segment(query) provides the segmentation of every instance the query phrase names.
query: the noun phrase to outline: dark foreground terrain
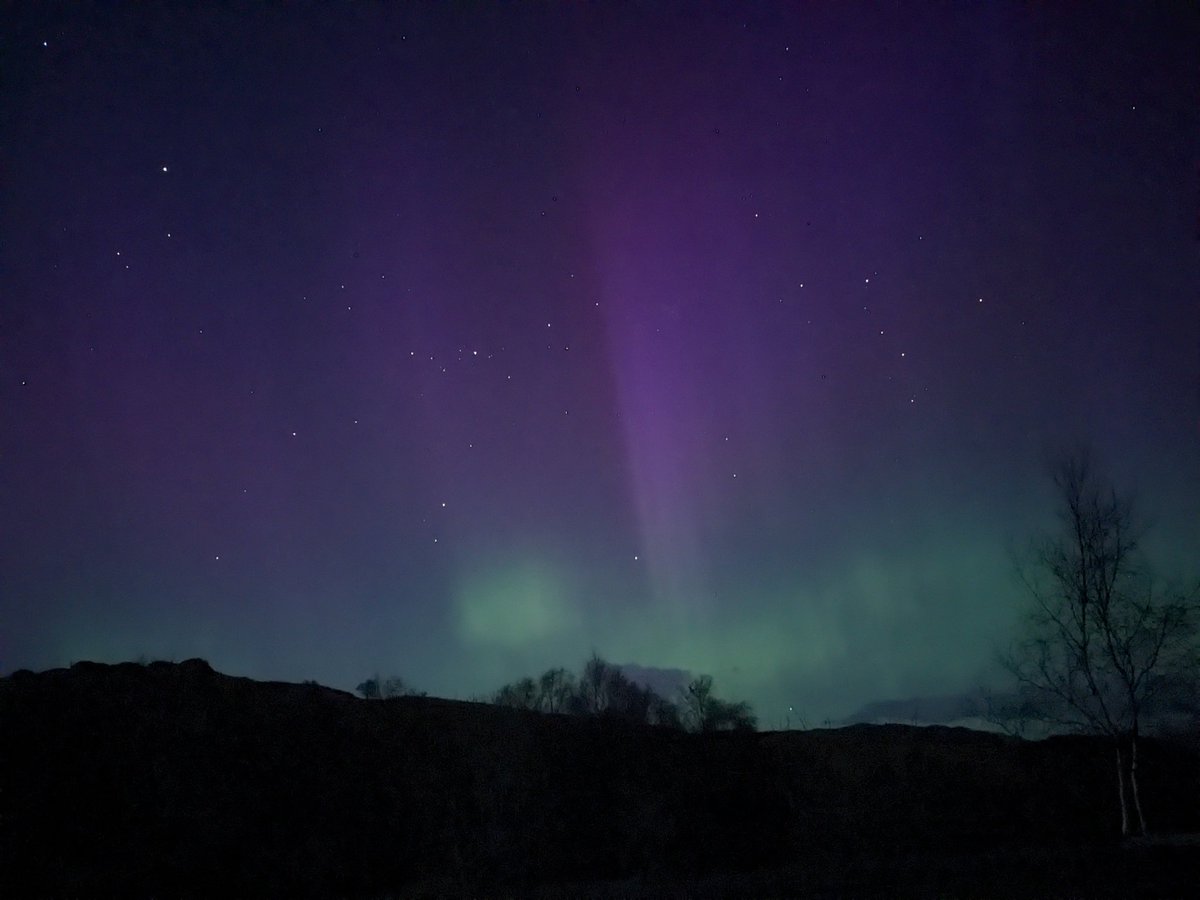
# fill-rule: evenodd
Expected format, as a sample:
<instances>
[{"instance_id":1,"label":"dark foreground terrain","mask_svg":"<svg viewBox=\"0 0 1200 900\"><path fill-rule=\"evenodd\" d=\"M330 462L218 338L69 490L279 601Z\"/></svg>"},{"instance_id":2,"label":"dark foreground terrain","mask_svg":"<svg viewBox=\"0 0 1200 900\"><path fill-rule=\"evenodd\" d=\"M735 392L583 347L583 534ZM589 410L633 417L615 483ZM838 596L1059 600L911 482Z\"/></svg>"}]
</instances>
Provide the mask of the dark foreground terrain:
<instances>
[{"instance_id":1,"label":"dark foreground terrain","mask_svg":"<svg viewBox=\"0 0 1200 900\"><path fill-rule=\"evenodd\" d=\"M1120 844L1112 753L1103 742L1075 737L1033 743L959 729L868 726L812 732L688 735L600 720L524 713L485 705L423 698L365 701L329 688L227 677L195 659L181 664L94 664L0 679L0 897L240 897L593 896L1190 896L1200 882L1200 847L1183 843ZM1143 752L1143 801L1151 826L1162 833L1200 832L1200 770L1193 752L1149 741Z\"/></svg>"}]
</instances>

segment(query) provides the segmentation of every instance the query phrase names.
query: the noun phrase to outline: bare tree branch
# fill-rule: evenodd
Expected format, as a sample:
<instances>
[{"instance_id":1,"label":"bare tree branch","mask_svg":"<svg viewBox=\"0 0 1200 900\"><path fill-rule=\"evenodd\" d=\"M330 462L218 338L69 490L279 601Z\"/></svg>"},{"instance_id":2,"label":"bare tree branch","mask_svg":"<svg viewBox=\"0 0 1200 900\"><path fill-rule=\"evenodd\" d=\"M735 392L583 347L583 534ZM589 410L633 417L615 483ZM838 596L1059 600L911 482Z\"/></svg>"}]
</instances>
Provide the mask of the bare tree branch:
<instances>
[{"instance_id":1,"label":"bare tree branch","mask_svg":"<svg viewBox=\"0 0 1200 900\"><path fill-rule=\"evenodd\" d=\"M1018 580L1031 601L1025 624L1025 636L1001 660L1039 719L1062 727L1110 736L1118 743L1119 783L1123 824L1135 821L1127 804L1132 801L1138 829L1145 831L1136 777L1137 744L1143 709L1168 674L1196 656L1196 604L1183 599L1167 600L1138 556L1140 530L1135 521L1132 502L1104 483L1085 449L1063 458L1051 472L1059 498L1060 532L1036 543L1027 563L1018 565Z\"/></svg>"}]
</instances>

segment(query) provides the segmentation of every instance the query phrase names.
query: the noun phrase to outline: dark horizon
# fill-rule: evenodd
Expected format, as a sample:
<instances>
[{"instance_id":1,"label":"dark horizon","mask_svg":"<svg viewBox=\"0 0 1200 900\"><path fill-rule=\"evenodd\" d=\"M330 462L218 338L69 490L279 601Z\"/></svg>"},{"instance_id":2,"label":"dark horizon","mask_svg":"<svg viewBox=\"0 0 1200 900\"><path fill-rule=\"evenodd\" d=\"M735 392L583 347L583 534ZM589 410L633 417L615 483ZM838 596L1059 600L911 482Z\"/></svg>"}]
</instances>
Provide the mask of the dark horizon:
<instances>
[{"instance_id":1,"label":"dark horizon","mask_svg":"<svg viewBox=\"0 0 1200 900\"><path fill-rule=\"evenodd\" d=\"M197 6L9 5L0 16L0 539L0 675L77 661L201 657L226 673L352 687L376 671L440 696L469 698L558 664L574 670L593 649L618 664L712 674L723 696L751 701L766 728L794 710L814 724L877 700L955 693L987 682L1022 607L1009 552L1055 522L1047 455L1090 441L1118 488L1136 493L1154 566L1167 578L1200 581L1200 350L1196 10L1129 3L1090 10L704 4L601 6Z\"/></svg>"}]
</instances>

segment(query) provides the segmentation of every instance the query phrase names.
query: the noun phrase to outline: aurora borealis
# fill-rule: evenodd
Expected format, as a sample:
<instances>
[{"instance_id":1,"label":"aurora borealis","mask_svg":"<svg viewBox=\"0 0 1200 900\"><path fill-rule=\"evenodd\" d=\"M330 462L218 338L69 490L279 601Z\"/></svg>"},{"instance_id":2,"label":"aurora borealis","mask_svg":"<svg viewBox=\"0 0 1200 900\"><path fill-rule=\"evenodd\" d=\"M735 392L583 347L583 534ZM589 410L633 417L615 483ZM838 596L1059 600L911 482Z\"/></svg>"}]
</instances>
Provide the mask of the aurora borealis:
<instances>
[{"instance_id":1,"label":"aurora borealis","mask_svg":"<svg viewBox=\"0 0 1200 900\"><path fill-rule=\"evenodd\" d=\"M1196 11L1134 3L1083 12L1008 5L632 4L17 5L0 12L0 461L0 673L88 660L201 656L228 673L350 687L377 670L439 695L469 697L553 665L575 666L594 648L615 662L711 673L723 694L752 701L769 727L792 705L814 721L875 699L965 690L986 680L1020 603L1008 552L1053 519L1044 456L1067 443L1091 440L1119 485L1137 491L1157 567L1182 579L1200 576L1200 351Z\"/></svg>"}]
</instances>

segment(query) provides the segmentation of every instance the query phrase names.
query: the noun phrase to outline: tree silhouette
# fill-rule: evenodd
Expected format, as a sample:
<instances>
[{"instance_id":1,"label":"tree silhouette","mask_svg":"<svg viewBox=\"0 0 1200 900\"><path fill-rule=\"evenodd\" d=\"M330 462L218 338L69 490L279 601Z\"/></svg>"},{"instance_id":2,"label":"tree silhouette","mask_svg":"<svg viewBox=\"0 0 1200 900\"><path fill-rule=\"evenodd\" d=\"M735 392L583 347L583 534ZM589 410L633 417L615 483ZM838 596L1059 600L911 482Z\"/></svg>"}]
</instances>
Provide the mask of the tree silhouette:
<instances>
[{"instance_id":1,"label":"tree silhouette","mask_svg":"<svg viewBox=\"0 0 1200 900\"><path fill-rule=\"evenodd\" d=\"M572 711L585 715L598 715L607 711L610 701L610 686L615 668L593 651L592 656L586 661L579 679L576 692L571 702Z\"/></svg>"},{"instance_id":2,"label":"tree silhouette","mask_svg":"<svg viewBox=\"0 0 1200 900\"><path fill-rule=\"evenodd\" d=\"M682 729L683 725L681 713L678 705L650 690L650 694L647 718L648 724L674 729Z\"/></svg>"},{"instance_id":3,"label":"tree silhouette","mask_svg":"<svg viewBox=\"0 0 1200 900\"><path fill-rule=\"evenodd\" d=\"M1194 610L1181 597L1168 597L1145 567L1138 551L1139 536L1131 502L1099 476L1087 450L1079 450L1058 462L1051 470L1059 502L1060 531L1036 543L1031 562L1020 566L1019 577L1031 601L1023 635L1001 661L1016 680L1029 711L1041 719L1081 731L1106 735L1115 742L1122 834L1145 833L1147 828L1138 786L1138 743L1144 706L1194 648Z\"/></svg>"},{"instance_id":4,"label":"tree silhouette","mask_svg":"<svg viewBox=\"0 0 1200 900\"><path fill-rule=\"evenodd\" d=\"M712 676L703 675L692 680L681 693L683 722L691 731L708 732L720 730L754 730L758 723L749 704L744 702L731 703L717 698L714 693Z\"/></svg>"},{"instance_id":5,"label":"tree silhouette","mask_svg":"<svg viewBox=\"0 0 1200 900\"><path fill-rule=\"evenodd\" d=\"M541 675L538 681L538 708L543 711L552 713L565 712L576 690L575 677L563 667L549 669Z\"/></svg>"},{"instance_id":6,"label":"tree silhouette","mask_svg":"<svg viewBox=\"0 0 1200 900\"><path fill-rule=\"evenodd\" d=\"M401 678L394 676L382 680L377 673L372 677L356 686L356 691L365 699L386 699L395 697L420 695L419 693L408 687Z\"/></svg>"},{"instance_id":7,"label":"tree silhouette","mask_svg":"<svg viewBox=\"0 0 1200 900\"><path fill-rule=\"evenodd\" d=\"M650 716L651 700L655 692L633 682L618 668L612 667L609 672L606 684L608 699L607 707L604 714L610 717L638 723L648 723Z\"/></svg>"},{"instance_id":8,"label":"tree silhouette","mask_svg":"<svg viewBox=\"0 0 1200 900\"><path fill-rule=\"evenodd\" d=\"M546 670L538 679L523 678L503 686L490 697L492 703L513 708L605 718L678 729L686 727L695 731L755 729L756 719L749 704L723 701L713 695L711 677L705 676L692 682L687 691L682 692L682 704L677 704L629 678L620 667L612 664L593 651L577 679L563 668Z\"/></svg>"},{"instance_id":9,"label":"tree silhouette","mask_svg":"<svg viewBox=\"0 0 1200 900\"><path fill-rule=\"evenodd\" d=\"M534 710L540 709L539 703L538 688L533 679L526 677L502 687L494 694L492 702L498 705L519 709Z\"/></svg>"},{"instance_id":10,"label":"tree silhouette","mask_svg":"<svg viewBox=\"0 0 1200 900\"><path fill-rule=\"evenodd\" d=\"M492 695L491 702L504 706L550 713L568 712L576 700L577 691L574 677L564 668L553 668L546 671L536 680L527 677L503 686Z\"/></svg>"},{"instance_id":11,"label":"tree silhouette","mask_svg":"<svg viewBox=\"0 0 1200 900\"><path fill-rule=\"evenodd\" d=\"M670 704L648 687L644 687L632 681L618 667L607 662L594 652L585 664L574 695L568 703L569 709L579 714L590 715L648 724L670 724L672 719L669 713Z\"/></svg>"}]
</instances>

